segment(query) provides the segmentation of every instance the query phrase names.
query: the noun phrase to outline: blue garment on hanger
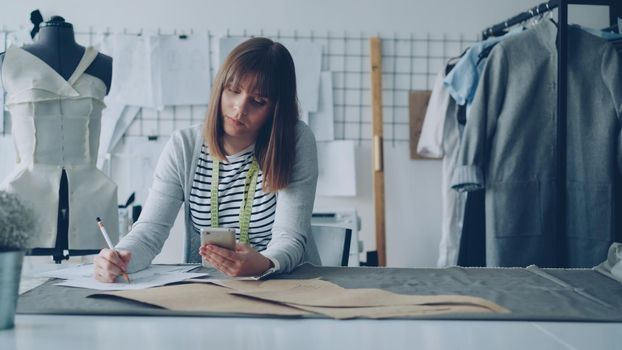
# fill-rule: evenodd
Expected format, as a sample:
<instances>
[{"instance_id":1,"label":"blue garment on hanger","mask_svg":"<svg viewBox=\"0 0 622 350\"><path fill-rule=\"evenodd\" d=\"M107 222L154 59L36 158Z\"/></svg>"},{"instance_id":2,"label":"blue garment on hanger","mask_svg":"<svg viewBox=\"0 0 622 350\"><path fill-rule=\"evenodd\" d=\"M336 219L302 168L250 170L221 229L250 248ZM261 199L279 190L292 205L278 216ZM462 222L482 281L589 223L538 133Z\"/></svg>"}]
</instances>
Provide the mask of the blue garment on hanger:
<instances>
[{"instance_id":1,"label":"blue garment on hanger","mask_svg":"<svg viewBox=\"0 0 622 350\"><path fill-rule=\"evenodd\" d=\"M581 29L591 34L609 41L614 41L622 39L622 34L620 34L620 30L622 27L622 18L618 17L617 20L617 32L613 31L601 30L583 26L580 26Z\"/></svg>"},{"instance_id":2,"label":"blue garment on hanger","mask_svg":"<svg viewBox=\"0 0 622 350\"><path fill-rule=\"evenodd\" d=\"M445 78L444 83L450 94L457 104L467 106L467 119L470 110L470 106L474 96L479 80L479 78L484 66L485 60L480 60L480 53L503 39L515 34L522 32L523 27L516 27L502 37L491 37L484 41L477 43L470 47L451 72Z\"/></svg>"},{"instance_id":3,"label":"blue garment on hanger","mask_svg":"<svg viewBox=\"0 0 622 350\"><path fill-rule=\"evenodd\" d=\"M610 32L592 28L581 26L581 29L591 34L609 41L618 40L622 39L622 34L619 34L614 32Z\"/></svg>"}]
</instances>

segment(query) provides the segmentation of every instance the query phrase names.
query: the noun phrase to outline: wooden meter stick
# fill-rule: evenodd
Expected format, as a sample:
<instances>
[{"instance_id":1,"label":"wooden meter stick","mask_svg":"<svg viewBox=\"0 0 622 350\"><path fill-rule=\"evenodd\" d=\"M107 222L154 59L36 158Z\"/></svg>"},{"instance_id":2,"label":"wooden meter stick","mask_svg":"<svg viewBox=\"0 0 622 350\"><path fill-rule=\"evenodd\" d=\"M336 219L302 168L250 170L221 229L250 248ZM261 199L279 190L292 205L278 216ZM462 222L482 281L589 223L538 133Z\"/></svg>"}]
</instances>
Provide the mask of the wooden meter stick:
<instances>
[{"instance_id":1,"label":"wooden meter stick","mask_svg":"<svg viewBox=\"0 0 622 350\"><path fill-rule=\"evenodd\" d=\"M384 177L383 152L383 125L382 102L382 66L381 43L380 38L373 36L370 40L371 85L372 101L373 135L372 141L374 202L375 210L375 229L376 247L378 254L378 262L379 266L386 266L385 222L385 200Z\"/></svg>"}]
</instances>

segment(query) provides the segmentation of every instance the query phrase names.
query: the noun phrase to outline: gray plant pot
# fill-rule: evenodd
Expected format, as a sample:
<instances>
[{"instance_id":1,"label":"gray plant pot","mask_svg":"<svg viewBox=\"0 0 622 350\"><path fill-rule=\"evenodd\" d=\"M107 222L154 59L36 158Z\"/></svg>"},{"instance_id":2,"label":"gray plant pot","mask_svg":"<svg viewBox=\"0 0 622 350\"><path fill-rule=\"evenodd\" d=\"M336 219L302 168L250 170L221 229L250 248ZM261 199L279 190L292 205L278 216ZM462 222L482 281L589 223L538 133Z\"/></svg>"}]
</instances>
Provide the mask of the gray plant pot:
<instances>
[{"instance_id":1,"label":"gray plant pot","mask_svg":"<svg viewBox=\"0 0 622 350\"><path fill-rule=\"evenodd\" d=\"M22 250L10 250L6 251L0 250L0 330L13 328L18 297L19 285L21 277L21 272L23 259L25 252Z\"/></svg>"}]
</instances>

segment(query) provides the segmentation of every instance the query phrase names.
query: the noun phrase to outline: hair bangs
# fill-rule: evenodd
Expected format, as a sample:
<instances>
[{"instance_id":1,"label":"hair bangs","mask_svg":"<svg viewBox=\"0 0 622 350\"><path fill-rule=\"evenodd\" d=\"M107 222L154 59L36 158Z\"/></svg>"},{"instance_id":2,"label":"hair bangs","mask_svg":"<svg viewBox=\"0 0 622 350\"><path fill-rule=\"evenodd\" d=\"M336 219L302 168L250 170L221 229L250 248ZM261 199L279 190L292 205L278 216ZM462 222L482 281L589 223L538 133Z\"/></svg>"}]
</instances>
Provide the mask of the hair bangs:
<instances>
[{"instance_id":1,"label":"hair bangs","mask_svg":"<svg viewBox=\"0 0 622 350\"><path fill-rule=\"evenodd\" d=\"M266 55L259 52L250 52L245 55L241 55L237 60L232 63L228 72L225 78L225 87L233 87L238 88L243 87L248 91L269 99L274 102L277 98L278 76L275 62L270 57L270 55Z\"/></svg>"}]
</instances>

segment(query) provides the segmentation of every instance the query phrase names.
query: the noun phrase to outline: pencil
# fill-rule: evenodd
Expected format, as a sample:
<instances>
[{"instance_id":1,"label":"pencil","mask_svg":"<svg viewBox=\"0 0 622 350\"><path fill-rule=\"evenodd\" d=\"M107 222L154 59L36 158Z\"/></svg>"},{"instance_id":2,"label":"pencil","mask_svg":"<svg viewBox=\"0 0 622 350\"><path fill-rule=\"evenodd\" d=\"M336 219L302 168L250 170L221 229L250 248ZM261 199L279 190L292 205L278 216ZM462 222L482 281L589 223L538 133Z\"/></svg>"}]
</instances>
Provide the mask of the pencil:
<instances>
[{"instance_id":1,"label":"pencil","mask_svg":"<svg viewBox=\"0 0 622 350\"><path fill-rule=\"evenodd\" d=\"M110 249L114 252L120 257L114 248L107 232L99 216L96 218L97 224L106 242ZM129 283L130 283L129 277L127 273L124 272L123 275L124 279Z\"/></svg>"}]
</instances>

